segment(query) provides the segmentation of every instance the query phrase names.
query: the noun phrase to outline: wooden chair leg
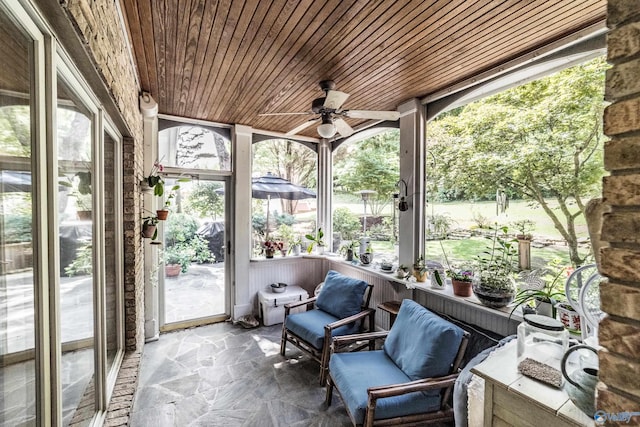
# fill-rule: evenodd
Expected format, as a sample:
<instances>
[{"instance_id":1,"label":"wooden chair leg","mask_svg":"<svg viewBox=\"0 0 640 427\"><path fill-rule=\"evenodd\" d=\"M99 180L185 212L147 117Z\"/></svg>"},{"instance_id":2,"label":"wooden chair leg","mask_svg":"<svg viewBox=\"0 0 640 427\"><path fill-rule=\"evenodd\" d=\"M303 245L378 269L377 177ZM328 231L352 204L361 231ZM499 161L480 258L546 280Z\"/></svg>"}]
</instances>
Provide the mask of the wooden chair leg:
<instances>
[{"instance_id":1,"label":"wooden chair leg","mask_svg":"<svg viewBox=\"0 0 640 427\"><path fill-rule=\"evenodd\" d=\"M285 356L286 347L287 339L287 335L285 326L283 325L282 336L281 341L281 345L280 354L283 356Z\"/></svg>"},{"instance_id":2,"label":"wooden chair leg","mask_svg":"<svg viewBox=\"0 0 640 427\"><path fill-rule=\"evenodd\" d=\"M330 373L327 377L326 392L326 397L325 402L328 408L331 405L332 401L332 394L334 385Z\"/></svg>"},{"instance_id":3,"label":"wooden chair leg","mask_svg":"<svg viewBox=\"0 0 640 427\"><path fill-rule=\"evenodd\" d=\"M320 363L320 386L324 386L326 381L327 375L330 356L330 350L331 342L332 338L331 331L328 327L325 327L325 336L322 351Z\"/></svg>"}]
</instances>

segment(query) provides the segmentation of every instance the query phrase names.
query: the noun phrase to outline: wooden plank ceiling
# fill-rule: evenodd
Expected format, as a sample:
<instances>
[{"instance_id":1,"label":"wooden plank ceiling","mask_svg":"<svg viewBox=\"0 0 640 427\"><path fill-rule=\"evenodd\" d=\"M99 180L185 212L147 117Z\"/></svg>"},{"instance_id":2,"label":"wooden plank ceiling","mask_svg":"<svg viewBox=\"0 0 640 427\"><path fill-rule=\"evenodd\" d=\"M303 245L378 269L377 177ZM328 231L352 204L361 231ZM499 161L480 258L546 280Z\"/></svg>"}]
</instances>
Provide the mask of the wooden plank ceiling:
<instances>
[{"instance_id":1,"label":"wooden plank ceiling","mask_svg":"<svg viewBox=\"0 0 640 427\"><path fill-rule=\"evenodd\" d=\"M430 94L600 21L606 17L606 0L358 0L120 0L126 19L143 90L149 91L158 102L160 113L233 124L245 124L261 129L286 132L307 120L307 116L260 117L259 113L310 111L312 100L323 95L317 82L327 79L335 80L337 89L351 95L343 106L350 109L393 110L405 100ZM314 125L301 134L317 137ZM360 121L348 118L349 125L356 126Z\"/></svg>"}]
</instances>

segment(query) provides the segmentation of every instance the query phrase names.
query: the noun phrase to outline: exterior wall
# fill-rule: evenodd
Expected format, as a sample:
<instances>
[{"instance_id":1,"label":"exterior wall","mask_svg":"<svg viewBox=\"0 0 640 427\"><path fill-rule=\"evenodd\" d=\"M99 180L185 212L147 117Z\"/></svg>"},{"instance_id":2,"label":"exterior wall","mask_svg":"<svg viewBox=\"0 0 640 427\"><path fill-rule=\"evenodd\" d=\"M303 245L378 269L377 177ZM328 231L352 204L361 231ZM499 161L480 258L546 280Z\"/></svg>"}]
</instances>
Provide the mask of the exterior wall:
<instances>
[{"instance_id":1,"label":"exterior wall","mask_svg":"<svg viewBox=\"0 0 640 427\"><path fill-rule=\"evenodd\" d=\"M138 97L140 90L136 76L137 71L129 53L128 38L117 9L117 3L112 0L69 0L59 2L81 41L95 69L108 91L128 129L128 133L123 142L123 163L124 257L126 351L140 351L144 343L144 298L143 244L140 236L142 200L139 184L144 175L143 166L143 123L138 104Z\"/></svg>"},{"instance_id":2,"label":"exterior wall","mask_svg":"<svg viewBox=\"0 0 640 427\"><path fill-rule=\"evenodd\" d=\"M599 327L599 342L606 350L600 351L600 383L598 387L597 409L610 413L637 411L640 406L640 383L637 379L640 375L640 167L640 40L640 7L637 0L608 0L608 60L613 66L607 73L605 98L612 103L604 112L604 131L611 139L605 146L605 167L611 174L603 179L603 201L611 206L611 212L603 216L602 240L610 246L601 250L602 260L599 271L608 277L608 283L601 285L601 306L609 314ZM640 422L636 416L631 423Z\"/></svg>"}]
</instances>

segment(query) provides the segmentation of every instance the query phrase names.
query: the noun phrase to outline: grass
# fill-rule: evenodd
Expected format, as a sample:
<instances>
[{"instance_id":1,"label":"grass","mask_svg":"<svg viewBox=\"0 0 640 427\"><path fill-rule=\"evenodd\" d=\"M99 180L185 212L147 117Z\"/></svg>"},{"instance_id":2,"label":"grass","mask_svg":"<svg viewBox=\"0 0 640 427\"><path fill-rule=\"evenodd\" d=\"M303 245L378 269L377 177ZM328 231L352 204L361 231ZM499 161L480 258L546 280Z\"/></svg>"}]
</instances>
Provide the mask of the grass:
<instances>
[{"instance_id":1,"label":"grass","mask_svg":"<svg viewBox=\"0 0 640 427\"><path fill-rule=\"evenodd\" d=\"M446 251L449 262L459 266L472 263L476 258L478 254L487 249L488 240L483 238L475 237L470 239L458 240L427 241L425 247L425 258L445 263L442 248ZM561 265L570 265L567 249L559 246L548 246L541 248L531 248L531 260L532 268L539 268L543 267L553 260L558 259L561 261ZM396 253L396 248L390 241L373 241L372 245L374 253L378 254L377 260L384 258L393 258Z\"/></svg>"}]
</instances>

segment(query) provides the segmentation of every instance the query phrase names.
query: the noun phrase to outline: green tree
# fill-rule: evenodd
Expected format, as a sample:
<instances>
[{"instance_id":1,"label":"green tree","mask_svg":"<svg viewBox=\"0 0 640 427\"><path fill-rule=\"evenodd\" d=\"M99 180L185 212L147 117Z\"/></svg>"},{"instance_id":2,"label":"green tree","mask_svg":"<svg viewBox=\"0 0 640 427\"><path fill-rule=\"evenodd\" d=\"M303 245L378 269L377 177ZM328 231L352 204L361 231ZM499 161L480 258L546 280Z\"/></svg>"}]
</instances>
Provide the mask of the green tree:
<instances>
[{"instance_id":1,"label":"green tree","mask_svg":"<svg viewBox=\"0 0 640 427\"><path fill-rule=\"evenodd\" d=\"M396 183L399 179L399 130L393 130L384 132L363 140L341 145L334 155L334 162L335 190L351 193L356 193L361 190L373 190L377 193L367 201L367 206L373 215L380 215L385 206L391 202L393 193L397 191Z\"/></svg>"},{"instance_id":2,"label":"green tree","mask_svg":"<svg viewBox=\"0 0 640 427\"><path fill-rule=\"evenodd\" d=\"M294 184L313 189L317 187L316 181L317 159L317 153L300 143L293 141L281 139L275 139L261 142L254 144L253 163L253 171L254 175L264 175L268 172L288 180ZM281 199L281 210L286 213L293 214L298 201L288 200Z\"/></svg>"},{"instance_id":3,"label":"green tree","mask_svg":"<svg viewBox=\"0 0 640 427\"><path fill-rule=\"evenodd\" d=\"M185 210L189 213L194 213L201 217L209 217L214 220L216 220L218 216L223 214L224 210L224 196L218 193L222 187L222 184L217 182L201 182L194 186L186 202L186 206Z\"/></svg>"},{"instance_id":4,"label":"green tree","mask_svg":"<svg viewBox=\"0 0 640 427\"><path fill-rule=\"evenodd\" d=\"M467 198L482 197L502 189L512 194L519 194L539 205L552 220L556 228L568 244L571 262L578 266L584 261L578 253L575 220L584 213L584 198L598 194L600 181L603 175L602 154L603 135L602 128L604 77L607 64L600 58L454 110L428 125L430 150L438 155L438 179L441 186Z\"/></svg>"}]
</instances>

